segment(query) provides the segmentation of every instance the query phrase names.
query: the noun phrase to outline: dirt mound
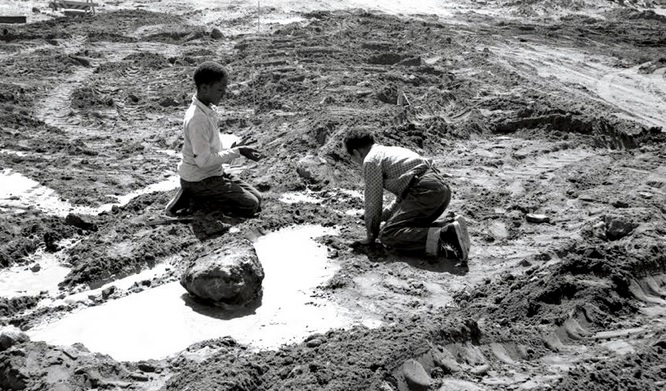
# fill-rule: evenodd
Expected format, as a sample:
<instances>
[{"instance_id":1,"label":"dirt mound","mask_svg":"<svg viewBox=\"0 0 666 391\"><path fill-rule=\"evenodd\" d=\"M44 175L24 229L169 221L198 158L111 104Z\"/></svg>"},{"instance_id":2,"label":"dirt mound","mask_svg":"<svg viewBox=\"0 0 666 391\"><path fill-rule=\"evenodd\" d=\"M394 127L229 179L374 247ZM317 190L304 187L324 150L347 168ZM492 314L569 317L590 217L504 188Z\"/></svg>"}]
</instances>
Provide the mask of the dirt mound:
<instances>
[{"instance_id":1,"label":"dirt mound","mask_svg":"<svg viewBox=\"0 0 666 391\"><path fill-rule=\"evenodd\" d=\"M55 251L59 248L57 243L64 239L70 238L76 234L78 229L70 225L63 219L53 216L46 216L40 213L37 213L26 216L21 216L21 225L16 225L12 222L17 218L2 218L0 222L0 241L3 243L0 247L0 264L4 267L10 266L16 263L20 263L25 262L25 257L33 253L39 248L44 248L50 251Z\"/></svg>"}]
</instances>

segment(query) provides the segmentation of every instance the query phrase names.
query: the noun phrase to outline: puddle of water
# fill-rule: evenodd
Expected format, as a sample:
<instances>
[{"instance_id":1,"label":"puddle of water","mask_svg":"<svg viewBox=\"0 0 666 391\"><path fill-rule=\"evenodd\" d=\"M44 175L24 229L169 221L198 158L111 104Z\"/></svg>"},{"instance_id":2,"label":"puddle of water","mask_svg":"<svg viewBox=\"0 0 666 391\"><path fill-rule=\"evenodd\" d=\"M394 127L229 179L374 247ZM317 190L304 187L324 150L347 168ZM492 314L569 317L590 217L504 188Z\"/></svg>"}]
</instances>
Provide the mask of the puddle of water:
<instances>
[{"instance_id":1,"label":"puddle of water","mask_svg":"<svg viewBox=\"0 0 666 391\"><path fill-rule=\"evenodd\" d=\"M50 300L45 300L40 303L40 305L52 307L69 304L77 302L85 302L89 300L89 296L96 296L98 295L107 288L114 286L117 291L127 291L136 283L146 280L152 280L153 278L165 275L171 267L172 262L168 259L166 259L151 269L147 269L141 272L113 281L93 290L87 290L69 295L62 299Z\"/></svg>"},{"instance_id":2,"label":"puddle of water","mask_svg":"<svg viewBox=\"0 0 666 391\"><path fill-rule=\"evenodd\" d=\"M277 17L269 18L263 18L261 19L261 23L266 24L276 24L285 25L293 23L298 23L305 22L308 20L304 18L299 16L288 16L290 17L275 18Z\"/></svg>"},{"instance_id":3,"label":"puddle of water","mask_svg":"<svg viewBox=\"0 0 666 391\"><path fill-rule=\"evenodd\" d=\"M4 149L2 150L0 150L0 153L5 154L11 155L15 155L21 157L27 156L27 154L23 152L19 151Z\"/></svg>"},{"instance_id":4,"label":"puddle of water","mask_svg":"<svg viewBox=\"0 0 666 391\"><path fill-rule=\"evenodd\" d=\"M39 295L40 292L45 291L49 292L49 294L54 295L58 292L58 285L64 278L69 273L70 269L60 265L58 254L44 253L41 249L32 257L39 262L29 262L28 265L14 266L6 269L0 270L0 297L7 297L28 296ZM33 272L30 267L36 263L39 263L40 269Z\"/></svg>"},{"instance_id":5,"label":"puddle of water","mask_svg":"<svg viewBox=\"0 0 666 391\"><path fill-rule=\"evenodd\" d=\"M6 168L0 174L0 181L4 186L0 187L0 211L7 212L19 213L26 209L35 208L45 213L63 217L70 213L94 215L104 211L109 211L115 205L121 206L126 204L134 198L140 195L160 191L169 191L180 185L178 176L171 177L162 182L150 185L143 189L121 196L113 196L118 199L118 203L105 204L97 208L75 206L65 200L61 199L54 190L44 186L33 180Z\"/></svg>"},{"instance_id":6,"label":"puddle of water","mask_svg":"<svg viewBox=\"0 0 666 391\"><path fill-rule=\"evenodd\" d=\"M156 152L164 154L168 156L175 157L179 157L181 153L173 150L162 149L158 149Z\"/></svg>"},{"instance_id":7,"label":"puddle of water","mask_svg":"<svg viewBox=\"0 0 666 391\"><path fill-rule=\"evenodd\" d=\"M290 204L302 202L305 203L311 203L318 204L322 202L322 199L315 196L309 192L288 192L282 194L279 200L282 202Z\"/></svg>"},{"instance_id":8,"label":"puddle of water","mask_svg":"<svg viewBox=\"0 0 666 391\"><path fill-rule=\"evenodd\" d=\"M359 217L364 213L364 209L350 209L346 211L345 210L345 214L350 216Z\"/></svg>"},{"instance_id":9,"label":"puddle of water","mask_svg":"<svg viewBox=\"0 0 666 391\"><path fill-rule=\"evenodd\" d=\"M172 190L180 186L180 182L179 176L175 175L161 182L150 185L144 188L128 194L121 196L113 196L118 199L118 203L114 204L105 204L98 208L98 213L102 211L109 211L115 204L120 206L125 205L135 198L140 195L146 194L154 192L163 192Z\"/></svg>"},{"instance_id":10,"label":"puddle of water","mask_svg":"<svg viewBox=\"0 0 666 391\"><path fill-rule=\"evenodd\" d=\"M340 193L341 192L355 198L363 199L365 197L364 196L363 192L358 190L340 189Z\"/></svg>"},{"instance_id":11,"label":"puddle of water","mask_svg":"<svg viewBox=\"0 0 666 391\"><path fill-rule=\"evenodd\" d=\"M0 210L4 211L19 212L26 209L36 208L45 212L65 217L69 212L74 211L85 214L91 214L96 213L94 209L81 207L75 208L69 203L59 198L54 190L48 188L41 185L37 182L11 170L5 169L0 174L0 181L4 186L0 187Z\"/></svg>"},{"instance_id":12,"label":"puddle of water","mask_svg":"<svg viewBox=\"0 0 666 391\"><path fill-rule=\"evenodd\" d=\"M193 343L212 338L231 336L239 342L260 349L274 349L285 343L297 342L312 333L351 326L353 318L342 308L312 295L315 288L332 277L338 267L327 261L327 249L311 239L322 235L338 233L335 229L316 226L301 226L273 232L256 240L255 247L265 272L263 302L253 313L229 319L221 310L188 304L187 295L178 282L170 283L94 307L87 308L50 324L45 324L28 332L33 340L41 340L58 345L69 345L79 341L91 350L107 354L118 360L137 360L163 357L177 353Z\"/></svg>"}]
</instances>

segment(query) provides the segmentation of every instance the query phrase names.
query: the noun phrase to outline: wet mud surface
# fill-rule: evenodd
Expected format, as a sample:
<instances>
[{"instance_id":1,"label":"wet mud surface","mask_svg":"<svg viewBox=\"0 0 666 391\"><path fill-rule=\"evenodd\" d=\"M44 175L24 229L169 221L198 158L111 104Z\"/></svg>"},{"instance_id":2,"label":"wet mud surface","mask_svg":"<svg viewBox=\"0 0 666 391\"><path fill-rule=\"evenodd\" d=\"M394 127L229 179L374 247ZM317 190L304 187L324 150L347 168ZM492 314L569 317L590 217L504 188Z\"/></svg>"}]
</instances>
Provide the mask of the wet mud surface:
<instances>
[{"instance_id":1,"label":"wet mud surface","mask_svg":"<svg viewBox=\"0 0 666 391\"><path fill-rule=\"evenodd\" d=\"M0 389L55 390L120 389L151 390L502 390L525 389L658 390L666 387L666 175L666 17L649 9L611 4L575 10L560 6L485 4L494 15L465 11L448 18L424 13L407 17L358 9L293 12L291 24L279 8L265 8L263 17L284 20L257 26L251 10L228 9L235 16L215 19L220 35L196 21L204 12L175 2L145 10L146 4L117 2L93 17L54 17L24 25L5 25L0 36L0 168L4 174L17 173L38 182L75 207L104 208L100 213L50 213L36 206L14 206L24 196L8 192L0 201L0 268L38 269L37 253L55 254L70 270L57 292L0 298L0 325L27 332L44 322L178 280L182 269L192 260L234 241L251 241L282 228L308 224L339 228L339 234L317 238L339 271L312 294L381 324L376 329L360 325L311 335L302 342L260 352L226 337L203 341L167 358L123 363L79 345L55 346L21 337L0 337ZM379 246L363 249L349 246L365 233L358 215L363 206L361 178L342 148L340 134L354 125L375 128L380 143L406 146L432 158L450 181L454 194L450 208L468 218L472 244L469 269L455 268L451 259L432 260L395 254ZM249 140L266 155L259 163L241 160L226 168L256 185L266 198L260 216L248 220L201 212L182 222L165 219L163 209L176 190L147 191L122 204L123 196L175 178L180 149L182 117L192 97L191 75L197 64L208 59L224 63L232 73L227 96L220 106L222 131ZM130 286L85 293L164 263L166 272ZM285 203L285 195L303 193L310 198ZM66 300L79 293L83 300Z\"/></svg>"}]
</instances>

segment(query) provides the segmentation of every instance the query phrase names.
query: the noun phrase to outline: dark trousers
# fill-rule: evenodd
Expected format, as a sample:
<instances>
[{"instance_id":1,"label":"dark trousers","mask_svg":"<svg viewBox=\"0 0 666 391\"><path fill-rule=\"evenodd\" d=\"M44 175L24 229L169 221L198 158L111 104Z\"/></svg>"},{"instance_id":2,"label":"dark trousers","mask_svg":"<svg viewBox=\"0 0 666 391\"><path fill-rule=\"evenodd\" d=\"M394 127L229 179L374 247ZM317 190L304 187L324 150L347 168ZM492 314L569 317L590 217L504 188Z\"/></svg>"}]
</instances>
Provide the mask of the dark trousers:
<instances>
[{"instance_id":1,"label":"dark trousers","mask_svg":"<svg viewBox=\"0 0 666 391\"><path fill-rule=\"evenodd\" d=\"M261 202L261 195L254 187L232 174L225 173L221 176L210 177L197 182L191 182L181 179L181 188L188 193L191 198L190 202L192 209L217 209L225 212L247 217L255 215L260 210Z\"/></svg>"},{"instance_id":2,"label":"dark trousers","mask_svg":"<svg viewBox=\"0 0 666 391\"><path fill-rule=\"evenodd\" d=\"M380 231L379 240L388 247L402 251L433 255L437 255L437 247L439 243L439 234L442 226L432 226L436 219L445 211L451 201L451 191L448 185L440 174L432 170L428 170L407 192L395 212L387 221Z\"/></svg>"}]
</instances>

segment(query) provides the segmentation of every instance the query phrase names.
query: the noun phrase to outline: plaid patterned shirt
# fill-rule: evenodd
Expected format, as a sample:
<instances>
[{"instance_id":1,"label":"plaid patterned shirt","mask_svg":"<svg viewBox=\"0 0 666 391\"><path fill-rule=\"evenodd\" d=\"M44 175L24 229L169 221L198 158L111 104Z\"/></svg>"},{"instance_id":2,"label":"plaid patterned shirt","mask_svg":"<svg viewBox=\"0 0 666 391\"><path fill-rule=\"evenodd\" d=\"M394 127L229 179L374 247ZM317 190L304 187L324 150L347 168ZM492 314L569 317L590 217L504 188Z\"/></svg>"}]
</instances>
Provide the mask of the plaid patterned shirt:
<instances>
[{"instance_id":1,"label":"plaid patterned shirt","mask_svg":"<svg viewBox=\"0 0 666 391\"><path fill-rule=\"evenodd\" d=\"M364 159L362 169L365 186L364 194L365 204L365 222L368 238L373 240L377 238L381 221L387 218L400 201L400 197L406 189L414 175L422 173L430 166L431 162L412 151L401 147L385 146L374 144ZM393 193L397 197L392 206L383 210L383 189Z\"/></svg>"}]
</instances>

